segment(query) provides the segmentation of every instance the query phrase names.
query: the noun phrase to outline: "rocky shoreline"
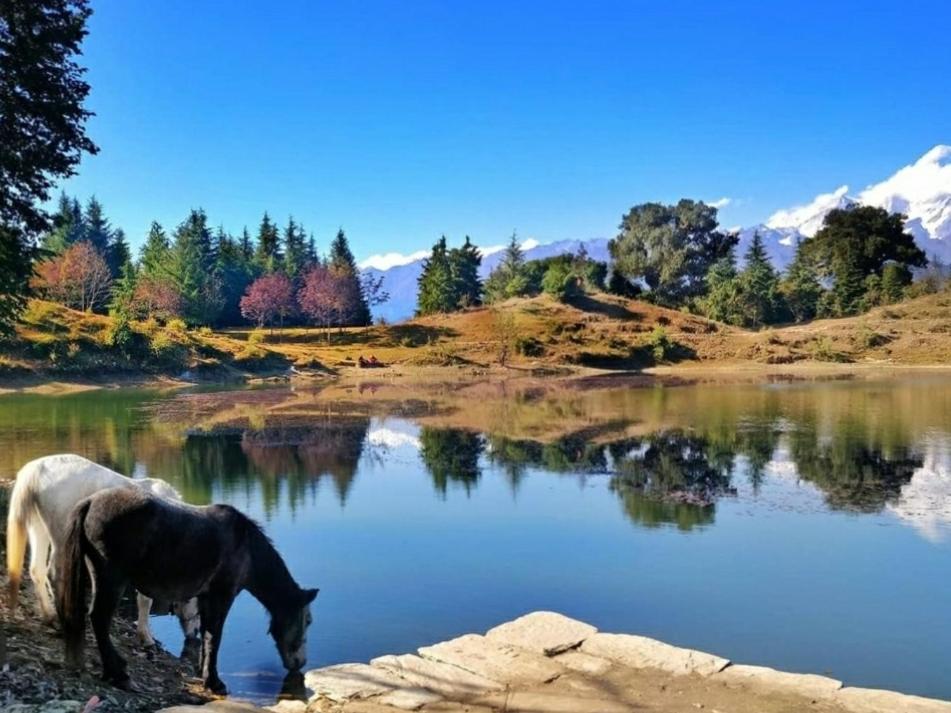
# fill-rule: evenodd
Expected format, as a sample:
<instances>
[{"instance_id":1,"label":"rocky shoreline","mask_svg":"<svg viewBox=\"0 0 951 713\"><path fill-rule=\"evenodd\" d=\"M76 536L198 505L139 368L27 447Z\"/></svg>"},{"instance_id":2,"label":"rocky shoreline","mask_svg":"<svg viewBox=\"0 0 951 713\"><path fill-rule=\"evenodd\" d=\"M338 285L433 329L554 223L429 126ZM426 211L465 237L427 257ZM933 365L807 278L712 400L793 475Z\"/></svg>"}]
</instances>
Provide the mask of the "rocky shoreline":
<instances>
[{"instance_id":1,"label":"rocky shoreline","mask_svg":"<svg viewBox=\"0 0 951 713\"><path fill-rule=\"evenodd\" d=\"M678 647L641 636L598 632L595 627L553 612L535 612L489 630L485 635L470 634L419 649L417 654L380 656L368 664L351 662L306 672L307 700L286 700L266 709L231 701L219 701L206 706L177 706L163 709L160 713L257 713L392 713L403 710L449 713L619 713L630 711L649 713L702 710L724 713L790 713L802 711L828 713L951 713L951 703L888 691L844 686L841 681L820 675L789 673L764 667L738 664L713 654Z\"/></svg>"}]
</instances>

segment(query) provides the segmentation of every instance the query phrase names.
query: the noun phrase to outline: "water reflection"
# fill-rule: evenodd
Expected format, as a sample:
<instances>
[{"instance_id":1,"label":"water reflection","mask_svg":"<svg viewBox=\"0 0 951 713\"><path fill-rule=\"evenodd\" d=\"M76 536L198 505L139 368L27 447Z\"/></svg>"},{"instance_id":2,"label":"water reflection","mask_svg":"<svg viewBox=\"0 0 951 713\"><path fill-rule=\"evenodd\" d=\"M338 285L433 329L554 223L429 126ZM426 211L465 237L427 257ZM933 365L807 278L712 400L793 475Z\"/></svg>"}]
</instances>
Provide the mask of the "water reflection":
<instances>
[{"instance_id":1,"label":"water reflection","mask_svg":"<svg viewBox=\"0 0 951 713\"><path fill-rule=\"evenodd\" d=\"M354 400L351 392L274 390L190 393L133 390L79 393L65 396L5 395L0 400L0 472L9 476L30 458L58 451L76 451L120 471L164 478L175 484L190 502L204 503L236 493L261 500L267 517L284 502L294 513L326 483L340 504L345 506L364 458L380 449L408 447L415 451L436 492L445 498L452 485L471 494L489 468L507 480L515 498L528 471L576 475L605 474L626 515L637 524L652 527L668 523L686 531L715 522L717 501L744 486L754 496L771 476L814 485L830 509L864 513L890 512L936 539L951 521L948 416L951 412L951 385L946 382L878 385L839 384L804 387L710 387L642 389L511 387L477 394L413 389L411 402L405 392L375 389L370 397ZM394 414L409 426L400 430L370 427Z\"/></svg>"}]
</instances>

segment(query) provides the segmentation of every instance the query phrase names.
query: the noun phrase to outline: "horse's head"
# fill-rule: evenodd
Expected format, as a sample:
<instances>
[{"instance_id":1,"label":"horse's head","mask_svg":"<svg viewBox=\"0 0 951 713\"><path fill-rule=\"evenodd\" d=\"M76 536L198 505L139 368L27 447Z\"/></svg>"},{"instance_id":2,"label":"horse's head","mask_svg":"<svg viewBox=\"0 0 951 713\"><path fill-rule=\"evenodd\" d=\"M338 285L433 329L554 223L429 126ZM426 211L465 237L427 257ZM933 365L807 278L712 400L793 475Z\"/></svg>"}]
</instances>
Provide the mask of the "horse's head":
<instances>
[{"instance_id":1,"label":"horse's head","mask_svg":"<svg viewBox=\"0 0 951 713\"><path fill-rule=\"evenodd\" d=\"M271 623L269 631L275 642L285 668L292 672L301 670L306 663L306 646L307 630L312 621L310 605L318 594L319 589L300 589L296 594L292 602L285 608L272 614Z\"/></svg>"}]
</instances>

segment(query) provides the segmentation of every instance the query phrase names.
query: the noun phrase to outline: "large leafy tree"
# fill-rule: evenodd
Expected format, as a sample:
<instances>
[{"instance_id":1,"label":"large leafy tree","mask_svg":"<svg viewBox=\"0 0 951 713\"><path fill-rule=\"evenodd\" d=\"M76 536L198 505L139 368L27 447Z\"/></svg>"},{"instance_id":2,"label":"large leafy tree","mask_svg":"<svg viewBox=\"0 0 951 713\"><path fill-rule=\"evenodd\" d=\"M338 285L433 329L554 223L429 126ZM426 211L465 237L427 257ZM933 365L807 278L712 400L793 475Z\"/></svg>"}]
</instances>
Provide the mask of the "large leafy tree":
<instances>
[{"instance_id":1,"label":"large leafy tree","mask_svg":"<svg viewBox=\"0 0 951 713\"><path fill-rule=\"evenodd\" d=\"M456 284L454 279L445 236L442 236L433 246L430 256L424 261L421 274L418 279L417 314L421 315L450 312L456 309L458 302L456 298Z\"/></svg>"},{"instance_id":2,"label":"large leafy tree","mask_svg":"<svg viewBox=\"0 0 951 713\"><path fill-rule=\"evenodd\" d=\"M84 70L77 62L90 11L86 0L6 0L0 4L0 331L9 333L28 293L36 237L49 228L49 218L43 208L57 179L72 175L84 152L95 153L98 149L86 134L85 125L90 113L83 105L91 87L83 80Z\"/></svg>"},{"instance_id":3,"label":"large leafy tree","mask_svg":"<svg viewBox=\"0 0 951 713\"><path fill-rule=\"evenodd\" d=\"M263 276L254 281L247 289L240 301L240 307L242 316L259 326L269 325L273 327L276 322L283 326L285 320L296 311L296 303L292 281L286 275L279 273L272 273Z\"/></svg>"},{"instance_id":4,"label":"large leafy tree","mask_svg":"<svg viewBox=\"0 0 951 713\"><path fill-rule=\"evenodd\" d=\"M927 259L923 251L915 244L913 236L904 229L906 216L870 206L859 206L854 208L832 210L826 215L823 226L814 236L805 240L801 247L814 262L821 276L832 281L832 291L824 302L826 311L832 315L847 315L859 312L871 276L881 278L886 267L889 263L909 268L926 266Z\"/></svg>"},{"instance_id":5,"label":"large leafy tree","mask_svg":"<svg viewBox=\"0 0 951 713\"><path fill-rule=\"evenodd\" d=\"M711 265L724 256L737 241L736 235L722 233L718 230L717 209L702 202L683 199L675 205L648 203L636 206L623 216L618 235L608 245L614 264L614 269L630 280L643 282L648 288L645 297L659 304L676 307L684 305L704 292L706 275Z\"/></svg>"}]
</instances>

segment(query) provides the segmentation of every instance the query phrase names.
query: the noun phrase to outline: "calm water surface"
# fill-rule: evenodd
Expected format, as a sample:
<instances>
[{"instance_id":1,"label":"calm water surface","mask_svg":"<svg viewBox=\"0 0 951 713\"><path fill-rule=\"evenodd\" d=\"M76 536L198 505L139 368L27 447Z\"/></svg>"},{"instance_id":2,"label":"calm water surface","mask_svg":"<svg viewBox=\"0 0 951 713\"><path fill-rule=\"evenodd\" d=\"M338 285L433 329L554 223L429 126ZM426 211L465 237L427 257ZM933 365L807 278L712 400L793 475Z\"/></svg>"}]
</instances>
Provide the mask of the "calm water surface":
<instances>
[{"instance_id":1,"label":"calm water surface","mask_svg":"<svg viewBox=\"0 0 951 713\"><path fill-rule=\"evenodd\" d=\"M301 585L321 587L309 644L309 666L361 660L484 629L533 609L553 609L591 622L604 630L639 633L748 662L797 671L824 672L852 683L951 698L948 658L951 638L951 380L934 378L880 383L636 388L614 381L561 390L510 387L426 394L320 393L288 389L200 393L123 390L62 396L10 395L0 397L0 476L9 477L30 458L59 451L79 452L125 473L168 479L193 503L230 502L264 523ZM283 672L267 630L267 613L244 593L228 618L220 665L232 694L273 697ZM174 651L181 643L174 621L166 617L154 620L159 637Z\"/></svg>"}]
</instances>

